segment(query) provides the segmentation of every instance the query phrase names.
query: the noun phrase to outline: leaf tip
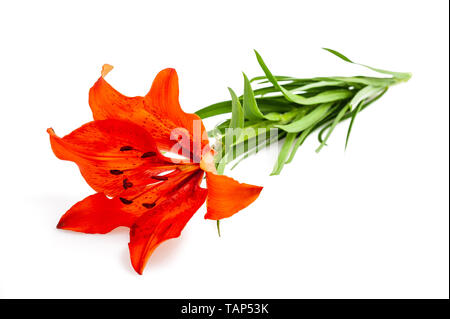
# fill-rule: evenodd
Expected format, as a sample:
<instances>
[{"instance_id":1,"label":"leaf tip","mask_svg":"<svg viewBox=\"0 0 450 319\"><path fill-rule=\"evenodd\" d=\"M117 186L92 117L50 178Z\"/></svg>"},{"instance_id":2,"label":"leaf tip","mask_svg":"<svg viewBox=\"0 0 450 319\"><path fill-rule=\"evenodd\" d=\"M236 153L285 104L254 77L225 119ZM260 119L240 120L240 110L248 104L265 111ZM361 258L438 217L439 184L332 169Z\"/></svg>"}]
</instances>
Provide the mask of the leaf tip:
<instances>
[{"instance_id":1,"label":"leaf tip","mask_svg":"<svg viewBox=\"0 0 450 319\"><path fill-rule=\"evenodd\" d=\"M314 151L317 153L319 153L324 146L326 146L326 144L322 144Z\"/></svg>"},{"instance_id":2,"label":"leaf tip","mask_svg":"<svg viewBox=\"0 0 450 319\"><path fill-rule=\"evenodd\" d=\"M330 48L326 48L325 47L321 48L335 55L345 61L351 63L355 63L347 57L341 53L337 51Z\"/></svg>"},{"instance_id":3,"label":"leaf tip","mask_svg":"<svg viewBox=\"0 0 450 319\"><path fill-rule=\"evenodd\" d=\"M261 59L261 55L259 53L255 48L254 51L254 52L257 58L257 59Z\"/></svg>"}]
</instances>

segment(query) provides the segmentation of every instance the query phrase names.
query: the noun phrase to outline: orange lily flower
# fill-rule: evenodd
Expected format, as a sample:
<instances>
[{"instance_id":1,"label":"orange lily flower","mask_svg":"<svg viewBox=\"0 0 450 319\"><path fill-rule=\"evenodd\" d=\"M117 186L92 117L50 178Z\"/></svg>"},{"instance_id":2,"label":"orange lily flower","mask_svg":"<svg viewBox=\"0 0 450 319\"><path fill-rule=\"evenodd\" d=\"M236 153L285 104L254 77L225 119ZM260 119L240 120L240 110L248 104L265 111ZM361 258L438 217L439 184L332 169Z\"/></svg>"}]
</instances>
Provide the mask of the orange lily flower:
<instances>
[{"instance_id":1,"label":"orange lily flower","mask_svg":"<svg viewBox=\"0 0 450 319\"><path fill-rule=\"evenodd\" d=\"M127 97L115 90L104 78L113 66L104 65L101 76L89 91L89 103L95 119L62 138L58 137L51 128L47 130L54 154L60 159L76 162L85 180L97 193L86 198L72 206L60 219L57 228L87 233L107 233L119 226L130 227L129 251L133 268L141 275L151 254L163 241L178 237L186 224L206 200L207 204L206 219L218 220L229 217L251 204L260 194L262 187L241 183L223 175L216 175L213 156L203 124L197 115L184 113L178 103L178 78L175 69L163 69L155 79L148 94L143 97ZM159 151L167 151L184 155L182 161L167 157ZM200 184L205 174L207 189L202 188Z\"/></svg>"}]
</instances>

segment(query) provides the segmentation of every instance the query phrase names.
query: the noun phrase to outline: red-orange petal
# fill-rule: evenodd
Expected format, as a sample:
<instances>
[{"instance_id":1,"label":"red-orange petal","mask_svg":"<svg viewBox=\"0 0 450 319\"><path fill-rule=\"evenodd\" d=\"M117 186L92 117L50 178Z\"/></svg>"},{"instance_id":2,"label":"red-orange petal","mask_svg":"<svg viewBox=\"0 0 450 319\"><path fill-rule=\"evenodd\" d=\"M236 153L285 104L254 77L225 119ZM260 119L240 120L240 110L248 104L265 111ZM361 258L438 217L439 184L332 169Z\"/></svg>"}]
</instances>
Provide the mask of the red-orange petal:
<instances>
[{"instance_id":1,"label":"red-orange petal","mask_svg":"<svg viewBox=\"0 0 450 319\"><path fill-rule=\"evenodd\" d=\"M89 102L95 120L108 119L127 119L145 128L150 133L160 149L168 151L172 151L174 146L178 143L189 152L191 150L199 162L201 148L208 144L207 134L200 118L196 115L183 112L180 106L178 99L179 92L178 87L178 78L175 69L164 69L156 77L148 94L144 97L128 97L120 93L116 90L102 77L94 84L89 93ZM190 143L184 140L178 141L175 136L171 137L172 132L189 135Z\"/></svg>"},{"instance_id":2,"label":"red-orange petal","mask_svg":"<svg viewBox=\"0 0 450 319\"><path fill-rule=\"evenodd\" d=\"M196 161L199 162L201 158L201 151L204 146L208 145L208 141L206 131L202 121L196 114L185 113L181 108L179 101L179 93L178 78L176 70L171 68L167 68L159 72L155 79L149 92L144 99L145 108L155 117L160 125L152 127L152 135L156 135L162 132L170 139L170 134L178 128L186 129L189 134L190 144L184 143L181 146L192 151L196 158ZM173 139L168 146L173 147ZM164 131L164 127L169 131Z\"/></svg>"},{"instance_id":3,"label":"red-orange petal","mask_svg":"<svg viewBox=\"0 0 450 319\"><path fill-rule=\"evenodd\" d=\"M83 176L91 187L98 192L102 192L109 196L115 196L124 191L124 179L136 184L143 179L148 181L151 176L177 167L159 153L149 133L141 127L128 121L110 119L90 122L62 138L58 138L52 129L48 130L53 151L58 158L75 162L79 167Z\"/></svg>"},{"instance_id":4,"label":"red-orange petal","mask_svg":"<svg viewBox=\"0 0 450 319\"><path fill-rule=\"evenodd\" d=\"M127 213L121 210L118 199L109 199L102 193L96 193L96 194L89 196L72 206L61 218L56 228L86 233L98 233L102 234L107 233L119 226L131 226L136 218L133 214Z\"/></svg>"},{"instance_id":5,"label":"red-orange petal","mask_svg":"<svg viewBox=\"0 0 450 319\"><path fill-rule=\"evenodd\" d=\"M257 199L263 187L256 186L239 182L229 177L222 175L218 175L207 171L206 176L208 192L207 205L207 213L204 218L208 219L217 220L230 217L249 205Z\"/></svg>"},{"instance_id":6,"label":"red-orange petal","mask_svg":"<svg viewBox=\"0 0 450 319\"><path fill-rule=\"evenodd\" d=\"M188 221L204 202L207 195L207 190L199 187L203 175L203 171L197 171L182 185L167 199L138 218L131 228L129 246L131 262L133 267L137 273L142 274L146 264L153 251L163 242L169 239L178 237Z\"/></svg>"},{"instance_id":7,"label":"red-orange petal","mask_svg":"<svg viewBox=\"0 0 450 319\"><path fill-rule=\"evenodd\" d=\"M127 97L116 90L101 76L91 88L89 92L89 104L93 114L94 120L119 119L131 121L141 126L147 126L146 123L150 123L149 114L144 108L143 101L143 97L139 96L133 97Z\"/></svg>"}]
</instances>

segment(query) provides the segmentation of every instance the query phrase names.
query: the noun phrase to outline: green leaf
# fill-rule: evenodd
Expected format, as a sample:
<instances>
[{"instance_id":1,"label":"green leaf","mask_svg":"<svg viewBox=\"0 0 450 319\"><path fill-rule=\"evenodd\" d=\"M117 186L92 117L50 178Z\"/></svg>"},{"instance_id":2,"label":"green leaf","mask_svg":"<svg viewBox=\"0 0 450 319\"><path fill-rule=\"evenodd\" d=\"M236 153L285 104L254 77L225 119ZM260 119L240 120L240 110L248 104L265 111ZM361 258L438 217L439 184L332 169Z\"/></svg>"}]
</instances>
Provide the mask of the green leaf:
<instances>
[{"instance_id":1,"label":"green leaf","mask_svg":"<svg viewBox=\"0 0 450 319\"><path fill-rule=\"evenodd\" d=\"M230 88L228 88L229 91L232 98L232 115L230 124L229 128L243 128L244 126L244 113L241 105L234 91Z\"/></svg>"},{"instance_id":2,"label":"green leaf","mask_svg":"<svg viewBox=\"0 0 450 319\"><path fill-rule=\"evenodd\" d=\"M286 162L286 164L291 163L298 149L303 143L306 138L312 131L313 127L312 126L307 129L303 131L297 139L295 143L288 159Z\"/></svg>"},{"instance_id":3,"label":"green leaf","mask_svg":"<svg viewBox=\"0 0 450 319\"><path fill-rule=\"evenodd\" d=\"M256 57L268 80L279 90L280 90L287 100L291 101L291 102L303 105L309 105L334 101L344 99L351 96L351 92L347 90L338 90L326 91L319 94L311 98L306 98L302 96L294 94L286 89L279 85L276 79L272 74L257 51L255 50Z\"/></svg>"},{"instance_id":4,"label":"green leaf","mask_svg":"<svg viewBox=\"0 0 450 319\"><path fill-rule=\"evenodd\" d=\"M362 85L381 86L379 87L390 86L395 84L398 82L393 78L382 78L370 77L360 76L357 76L353 77L334 77L335 80L339 80L348 83L348 85L355 85L357 84Z\"/></svg>"},{"instance_id":5,"label":"green leaf","mask_svg":"<svg viewBox=\"0 0 450 319\"><path fill-rule=\"evenodd\" d=\"M266 95L270 94L270 97L282 97L286 104L287 103L291 103L290 101L286 99L280 90L272 85L268 86L267 86L259 88L253 90L254 95L258 98L265 98L269 97ZM297 88L298 88L299 84L295 83L294 84L290 83L283 85L283 87L288 90L293 90Z\"/></svg>"},{"instance_id":6,"label":"green leaf","mask_svg":"<svg viewBox=\"0 0 450 319\"><path fill-rule=\"evenodd\" d=\"M241 135L231 144L234 145L257 136L262 133L261 132L260 128L265 130L261 130L266 131L274 127L274 122L266 120L268 121L244 121L244 128L241 129ZM232 120L227 120L215 127L214 131L216 139L220 139L224 137L226 133L226 129L229 128L229 124Z\"/></svg>"},{"instance_id":7,"label":"green leaf","mask_svg":"<svg viewBox=\"0 0 450 319\"><path fill-rule=\"evenodd\" d=\"M258 141L255 147L249 148L248 149L244 154L240 154L241 156L231 168L231 170L232 170L245 159L249 157L251 155L255 154L260 150L261 150L275 142L277 140L284 137L285 133L284 131L283 133L279 134L276 136L270 137L269 135L269 139L265 139L264 141L260 142L258 138ZM237 160L238 156L236 156Z\"/></svg>"},{"instance_id":8,"label":"green leaf","mask_svg":"<svg viewBox=\"0 0 450 319\"><path fill-rule=\"evenodd\" d=\"M344 106L338 114L332 123L332 124L328 130L327 134L325 138L321 143L320 145L316 150L316 152L320 152L320 151L326 143L331 134L335 127L340 121L341 119L346 113L350 107L350 105L348 104Z\"/></svg>"},{"instance_id":9,"label":"green leaf","mask_svg":"<svg viewBox=\"0 0 450 319\"><path fill-rule=\"evenodd\" d=\"M355 109L351 112L345 114L339 121L340 122L352 117L356 117L355 113L358 113L383 96L386 92L388 88L386 87L384 88L378 88L379 91L377 93L373 94L368 98L364 101L362 101L359 108ZM326 142L324 142L323 134L333 125L334 121L334 120L329 122L328 123L328 120L326 125L322 127L318 135L318 139L321 144ZM348 131L347 136L348 137L350 133ZM317 125L320 126L324 124L324 123ZM350 126L348 130L351 130Z\"/></svg>"},{"instance_id":10,"label":"green leaf","mask_svg":"<svg viewBox=\"0 0 450 319\"><path fill-rule=\"evenodd\" d=\"M227 154L221 158L218 162L216 160L216 168L217 174L222 175L223 175L225 168L225 167L227 163Z\"/></svg>"},{"instance_id":11,"label":"green leaf","mask_svg":"<svg viewBox=\"0 0 450 319\"><path fill-rule=\"evenodd\" d=\"M255 98L250 82L245 74L246 73L243 73L244 79L244 86L243 105L245 117L246 118L250 120L255 120L262 119L266 118L264 116L259 109L256 102Z\"/></svg>"},{"instance_id":12,"label":"green leaf","mask_svg":"<svg viewBox=\"0 0 450 319\"><path fill-rule=\"evenodd\" d=\"M348 144L351 131L353 124L357 114L359 113L363 104L362 101L357 107L353 113L352 114L351 120L348 128L347 137L346 135L345 149L347 149Z\"/></svg>"},{"instance_id":13,"label":"green leaf","mask_svg":"<svg viewBox=\"0 0 450 319\"><path fill-rule=\"evenodd\" d=\"M274 167L272 173L269 175L278 175L281 171L284 166L284 165L294 142L297 134L295 133L288 133L285 139L283 144L282 149L281 149Z\"/></svg>"},{"instance_id":14,"label":"green leaf","mask_svg":"<svg viewBox=\"0 0 450 319\"><path fill-rule=\"evenodd\" d=\"M228 119L216 125L213 130L209 131L208 132L208 136L211 137L215 137L217 138L225 134L225 131L230 125L231 120L229 119Z\"/></svg>"},{"instance_id":15,"label":"green leaf","mask_svg":"<svg viewBox=\"0 0 450 319\"><path fill-rule=\"evenodd\" d=\"M367 86L362 89L358 91L350 101L349 103L351 111L355 107L359 105L361 101L362 101L379 92L383 90L384 90L384 88L369 86Z\"/></svg>"},{"instance_id":16,"label":"green leaf","mask_svg":"<svg viewBox=\"0 0 450 319\"><path fill-rule=\"evenodd\" d=\"M257 103L260 110L263 114L264 114L272 112L285 112L289 111L295 107L298 107L298 105L290 102L288 101L283 97L266 97L264 98L256 98Z\"/></svg>"},{"instance_id":17,"label":"green leaf","mask_svg":"<svg viewBox=\"0 0 450 319\"><path fill-rule=\"evenodd\" d=\"M238 139L240 134L242 130L238 131L234 129L242 129L244 126L244 115L243 110L238 98L235 93L231 88L228 88L232 99L232 116L230 121L228 130L226 130L224 140L222 137L222 147L224 147L221 153L216 155L219 156L218 164L216 168L219 174L223 174L226 165L230 157L233 157L233 154L230 155L230 151L232 153L231 145L234 138Z\"/></svg>"},{"instance_id":18,"label":"green leaf","mask_svg":"<svg viewBox=\"0 0 450 319\"><path fill-rule=\"evenodd\" d=\"M227 158L227 164L245 154L250 154L252 150L257 149L261 149L269 145L275 140L285 138L283 137L287 134L282 130L280 134L279 132L275 137L270 136L270 134L270 132L267 132L257 136L239 143L233 146L231 152L229 153L234 155ZM269 134L269 137L267 137L267 133Z\"/></svg>"},{"instance_id":19,"label":"green leaf","mask_svg":"<svg viewBox=\"0 0 450 319\"><path fill-rule=\"evenodd\" d=\"M290 81L299 80L299 79L288 76L273 76L279 81ZM251 79L250 82L261 81L260 84L267 83L268 83L267 78L266 76L258 76Z\"/></svg>"},{"instance_id":20,"label":"green leaf","mask_svg":"<svg viewBox=\"0 0 450 319\"><path fill-rule=\"evenodd\" d=\"M292 90L289 91L292 92L292 93L300 91L305 91L309 90L313 88L319 88L331 86L339 86L345 84L344 82L340 81L318 81L316 82L315 82L300 86Z\"/></svg>"},{"instance_id":21,"label":"green leaf","mask_svg":"<svg viewBox=\"0 0 450 319\"><path fill-rule=\"evenodd\" d=\"M314 96L306 98L301 96L295 95L297 97L301 97L303 100L303 104L306 105L312 105L322 103L332 102L346 99L352 96L352 92L346 89L337 89L335 90L328 90L320 93Z\"/></svg>"},{"instance_id":22,"label":"green leaf","mask_svg":"<svg viewBox=\"0 0 450 319\"><path fill-rule=\"evenodd\" d=\"M348 58L342 54L332 49L328 48L322 48L327 51L328 51L333 54L339 57L345 61L351 63L355 63L352 61Z\"/></svg>"},{"instance_id":23,"label":"green leaf","mask_svg":"<svg viewBox=\"0 0 450 319\"><path fill-rule=\"evenodd\" d=\"M201 119L203 119L214 116L222 114L231 112L231 101L223 101L225 102L220 102L210 105L199 110L195 112Z\"/></svg>"},{"instance_id":24,"label":"green leaf","mask_svg":"<svg viewBox=\"0 0 450 319\"><path fill-rule=\"evenodd\" d=\"M379 93L384 90L384 88L380 89L379 87L367 86L356 93L355 95L349 103L350 110L352 110L356 107L351 118L346 138L345 148L347 148L348 143L352 127L357 114L359 113L363 104L363 101L373 95L377 95Z\"/></svg>"},{"instance_id":25,"label":"green leaf","mask_svg":"<svg viewBox=\"0 0 450 319\"><path fill-rule=\"evenodd\" d=\"M319 105L311 112L287 125L275 125L275 127L279 128L289 133L297 133L302 131L313 125L325 117L328 113L333 104L334 103L325 103Z\"/></svg>"},{"instance_id":26,"label":"green leaf","mask_svg":"<svg viewBox=\"0 0 450 319\"><path fill-rule=\"evenodd\" d=\"M412 74L411 73L401 72L394 72L386 70L376 68L372 67L362 64L354 62L345 56L341 53L340 53L335 50L327 48L322 48L325 50L337 56L347 62L365 67L379 73L391 75L401 81L407 81L411 78Z\"/></svg>"},{"instance_id":27,"label":"green leaf","mask_svg":"<svg viewBox=\"0 0 450 319\"><path fill-rule=\"evenodd\" d=\"M283 117L282 116L280 113L276 112L273 112L269 113L264 116L267 120L272 121L281 121Z\"/></svg>"},{"instance_id":28,"label":"green leaf","mask_svg":"<svg viewBox=\"0 0 450 319\"><path fill-rule=\"evenodd\" d=\"M237 138L235 143L231 145L235 145L246 141L247 140L251 139L261 134L261 131L258 131L258 129L265 129L262 131L264 131L273 127L272 123L265 122L261 122L256 125L248 127L246 127L242 130Z\"/></svg>"},{"instance_id":29,"label":"green leaf","mask_svg":"<svg viewBox=\"0 0 450 319\"><path fill-rule=\"evenodd\" d=\"M283 112L288 111L297 106L297 105L292 103L288 101L282 97L266 97L264 98L256 98L257 103L261 112ZM201 119L205 119L210 117L232 112L232 104L231 100L228 100L210 105L203 108L195 112ZM243 100L240 97L239 100Z\"/></svg>"},{"instance_id":30,"label":"green leaf","mask_svg":"<svg viewBox=\"0 0 450 319\"><path fill-rule=\"evenodd\" d=\"M346 138L345 149L347 148L349 139L353 124L358 113L362 110L363 106L368 104L364 104L365 100L371 97L372 97L372 99L369 103L369 104L380 97L387 91L387 87L382 89L377 88L377 90L373 90L373 88L369 86L359 91L355 96L350 103L351 105L353 102L353 106L357 105L356 109L353 112L349 126ZM362 91L366 90L366 92Z\"/></svg>"}]
</instances>

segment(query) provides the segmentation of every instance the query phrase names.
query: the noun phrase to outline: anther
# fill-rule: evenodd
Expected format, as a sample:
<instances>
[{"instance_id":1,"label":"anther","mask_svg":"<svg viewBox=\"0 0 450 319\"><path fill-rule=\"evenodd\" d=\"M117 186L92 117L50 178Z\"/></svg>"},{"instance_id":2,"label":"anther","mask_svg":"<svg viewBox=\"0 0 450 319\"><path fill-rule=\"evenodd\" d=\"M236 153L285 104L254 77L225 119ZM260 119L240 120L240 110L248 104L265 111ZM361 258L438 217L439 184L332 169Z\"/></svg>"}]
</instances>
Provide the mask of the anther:
<instances>
[{"instance_id":1,"label":"anther","mask_svg":"<svg viewBox=\"0 0 450 319\"><path fill-rule=\"evenodd\" d=\"M168 180L168 177L166 176L151 176L152 179L164 181L162 180Z\"/></svg>"},{"instance_id":2,"label":"anther","mask_svg":"<svg viewBox=\"0 0 450 319\"><path fill-rule=\"evenodd\" d=\"M144 203L141 205L148 209L152 208L157 204L155 203Z\"/></svg>"},{"instance_id":3,"label":"anther","mask_svg":"<svg viewBox=\"0 0 450 319\"><path fill-rule=\"evenodd\" d=\"M119 175L123 174L123 171L119 170L110 170L110 173L114 175Z\"/></svg>"},{"instance_id":4,"label":"anther","mask_svg":"<svg viewBox=\"0 0 450 319\"><path fill-rule=\"evenodd\" d=\"M133 150L133 147L131 146L124 146L120 148L120 151L128 151Z\"/></svg>"},{"instance_id":5,"label":"anther","mask_svg":"<svg viewBox=\"0 0 450 319\"><path fill-rule=\"evenodd\" d=\"M127 179L124 179L123 182L123 187L124 189L131 188L133 185L134 184Z\"/></svg>"},{"instance_id":6,"label":"anther","mask_svg":"<svg viewBox=\"0 0 450 319\"><path fill-rule=\"evenodd\" d=\"M142 158L146 158L154 156L156 156L156 152L150 151L149 152L145 152L141 157Z\"/></svg>"},{"instance_id":7,"label":"anther","mask_svg":"<svg viewBox=\"0 0 450 319\"><path fill-rule=\"evenodd\" d=\"M119 198L122 203L128 205L134 202L132 200L128 200L124 198L121 197Z\"/></svg>"}]
</instances>

